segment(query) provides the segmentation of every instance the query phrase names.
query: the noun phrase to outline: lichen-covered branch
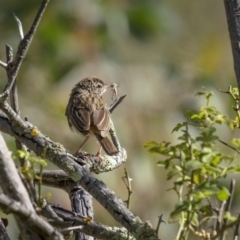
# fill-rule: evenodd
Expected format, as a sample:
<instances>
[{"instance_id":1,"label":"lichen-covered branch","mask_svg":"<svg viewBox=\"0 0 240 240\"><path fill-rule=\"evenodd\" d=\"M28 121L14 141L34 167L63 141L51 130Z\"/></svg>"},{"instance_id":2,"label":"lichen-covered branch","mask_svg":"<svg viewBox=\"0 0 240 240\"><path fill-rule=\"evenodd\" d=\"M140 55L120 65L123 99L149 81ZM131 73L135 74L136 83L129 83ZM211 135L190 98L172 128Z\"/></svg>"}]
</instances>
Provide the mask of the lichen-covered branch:
<instances>
[{"instance_id":1,"label":"lichen-covered branch","mask_svg":"<svg viewBox=\"0 0 240 240\"><path fill-rule=\"evenodd\" d=\"M158 239L154 230L148 223L144 224L140 219L127 209L123 201L115 195L115 193L108 188L104 183L91 176L87 166L82 166L75 162L75 158L70 154L66 150L61 144L54 142L39 131L31 123L23 121L20 117L10 110L11 123L7 117L8 113L8 107L3 108L0 103L0 108L4 109L5 114L0 115L0 130L12 136L26 145L30 149L35 152L38 156L42 156L50 161L63 170L75 181L79 181L80 185L91 194L94 198L98 200L101 205L105 207L114 218L130 231L132 235L139 239Z\"/></svg>"},{"instance_id":2,"label":"lichen-covered branch","mask_svg":"<svg viewBox=\"0 0 240 240\"><path fill-rule=\"evenodd\" d=\"M44 239L55 240L62 240L64 239L61 234L45 221L34 212L29 209L22 203L14 200L6 195L2 193L0 193L0 205L9 211L12 212L21 217L22 220L27 222L27 224L37 231L41 237L44 237Z\"/></svg>"}]
</instances>

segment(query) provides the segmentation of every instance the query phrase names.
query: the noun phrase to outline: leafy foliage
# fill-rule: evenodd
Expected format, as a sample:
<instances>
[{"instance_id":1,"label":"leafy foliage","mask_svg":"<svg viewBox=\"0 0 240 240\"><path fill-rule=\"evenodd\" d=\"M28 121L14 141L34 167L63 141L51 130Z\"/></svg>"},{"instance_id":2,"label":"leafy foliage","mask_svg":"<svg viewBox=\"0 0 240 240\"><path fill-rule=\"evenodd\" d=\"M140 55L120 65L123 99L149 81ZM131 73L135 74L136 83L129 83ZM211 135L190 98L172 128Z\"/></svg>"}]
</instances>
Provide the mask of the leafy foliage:
<instances>
[{"instance_id":1,"label":"leafy foliage","mask_svg":"<svg viewBox=\"0 0 240 240\"><path fill-rule=\"evenodd\" d=\"M204 89L204 91L199 92L195 95L206 98L206 104L197 111L187 111L186 115L187 121L178 124L174 127L173 132L180 132L177 145L169 142L164 142L159 143L152 141L145 144L150 153L155 153L163 156L163 160L159 160L157 164L167 170L167 179L173 182L172 190L178 195L178 201L175 206L175 209L170 213L169 223L179 222L180 226L176 239L187 239L190 230L195 231L195 227L201 227L204 223L210 219L216 219L212 204L213 200L221 202L227 200L230 195L229 191L224 185L222 179L233 173L239 173L240 167L236 160L236 154L228 155L220 151L217 145L219 141L239 153L240 139L232 139L232 143L235 147L222 141L217 134L217 126L224 124L233 129L239 127L239 121L238 108L233 108L237 113L237 118L232 120L225 116L213 106L210 105L210 100L214 93L208 92ZM238 100L238 90L230 87L228 93L232 96L234 100ZM237 220L228 212L225 218L229 221Z\"/></svg>"},{"instance_id":2,"label":"leafy foliage","mask_svg":"<svg viewBox=\"0 0 240 240\"><path fill-rule=\"evenodd\" d=\"M21 172L27 179L35 181L37 183L38 191L38 203L40 207L43 198L42 197L41 191L42 187L42 176L43 168L47 166L47 162L44 159L36 157L31 156L29 152L27 151L22 150L18 150L17 153L16 157L24 160L24 163L20 170L21 170ZM39 167L39 174L36 173L36 169L38 165ZM47 199L48 199L52 196L49 194L44 198Z\"/></svg>"}]
</instances>

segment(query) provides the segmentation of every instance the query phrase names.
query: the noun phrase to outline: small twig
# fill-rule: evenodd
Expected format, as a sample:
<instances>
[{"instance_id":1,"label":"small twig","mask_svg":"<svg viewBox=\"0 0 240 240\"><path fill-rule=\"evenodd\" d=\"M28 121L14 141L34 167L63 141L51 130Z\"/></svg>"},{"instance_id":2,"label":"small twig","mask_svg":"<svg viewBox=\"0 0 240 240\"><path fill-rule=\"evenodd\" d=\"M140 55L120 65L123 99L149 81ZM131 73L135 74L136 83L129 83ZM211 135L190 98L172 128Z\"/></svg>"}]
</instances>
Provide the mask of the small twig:
<instances>
[{"instance_id":1,"label":"small twig","mask_svg":"<svg viewBox=\"0 0 240 240\"><path fill-rule=\"evenodd\" d=\"M234 238L232 239L237 240L238 239L239 233L239 227L240 223L239 222L235 225L234 230ZM240 214L239 213L238 218L240 218Z\"/></svg>"},{"instance_id":2,"label":"small twig","mask_svg":"<svg viewBox=\"0 0 240 240\"><path fill-rule=\"evenodd\" d=\"M163 217L163 215L162 213L159 217L158 215L158 221L156 229L156 234L158 235L160 227L161 222L162 223L165 223L166 224L162 217Z\"/></svg>"},{"instance_id":3,"label":"small twig","mask_svg":"<svg viewBox=\"0 0 240 240\"><path fill-rule=\"evenodd\" d=\"M7 98L18 73L19 70L24 58L25 58L27 52L33 38L35 34L37 28L40 22L44 12L48 4L49 0L43 0L40 6L32 25L30 28L28 32L20 42L18 46L18 49L15 57L12 63L12 67L11 72L9 75L9 80L3 92L5 93L0 95L2 97L6 95L6 99Z\"/></svg>"},{"instance_id":4,"label":"small twig","mask_svg":"<svg viewBox=\"0 0 240 240\"><path fill-rule=\"evenodd\" d=\"M133 193L132 189L131 184L132 179L130 178L126 168L124 168L124 172L125 174L123 178L122 176L122 179L128 191L128 197L126 201L127 207L129 209L130 209L130 205L131 195ZM130 233L128 230L127 239L129 240L130 238Z\"/></svg>"},{"instance_id":5,"label":"small twig","mask_svg":"<svg viewBox=\"0 0 240 240\"><path fill-rule=\"evenodd\" d=\"M12 108L15 112L17 114L19 114L18 94L17 89L16 78L11 89L10 94L10 104ZM5 49L6 47L6 57L8 65L7 72L8 77L9 77L11 69L11 65L13 60L13 51L12 47L6 44ZM25 146L20 142L16 140L15 139L16 146L18 150L27 150ZM19 157L20 165L23 166L25 161L25 159Z\"/></svg>"},{"instance_id":6,"label":"small twig","mask_svg":"<svg viewBox=\"0 0 240 240\"><path fill-rule=\"evenodd\" d=\"M235 151L239 154L240 154L240 150L238 150L238 149L223 141L219 139L218 140L219 142L228 147Z\"/></svg>"},{"instance_id":7,"label":"small twig","mask_svg":"<svg viewBox=\"0 0 240 240\"><path fill-rule=\"evenodd\" d=\"M231 180L230 189L230 195L228 199L226 204L225 211L231 212L230 211L231 207L234 193L236 184L236 180L234 179Z\"/></svg>"},{"instance_id":8,"label":"small twig","mask_svg":"<svg viewBox=\"0 0 240 240\"><path fill-rule=\"evenodd\" d=\"M6 69L7 68L7 64L1 61L0 62L0 66Z\"/></svg>"},{"instance_id":9,"label":"small twig","mask_svg":"<svg viewBox=\"0 0 240 240\"><path fill-rule=\"evenodd\" d=\"M218 234L214 236L211 240L214 240L219 238L219 235L220 237L223 233L224 232L228 229L233 227L239 224L240 224L240 214L237 219L237 220L234 221L225 226L224 226L216 233Z\"/></svg>"},{"instance_id":10,"label":"small twig","mask_svg":"<svg viewBox=\"0 0 240 240\"><path fill-rule=\"evenodd\" d=\"M21 41L24 37L24 35L21 21L19 19L13 11L13 15L16 21L18 26L19 32L21 39Z\"/></svg>"},{"instance_id":11,"label":"small twig","mask_svg":"<svg viewBox=\"0 0 240 240\"><path fill-rule=\"evenodd\" d=\"M80 230L83 229L83 226L79 225L81 226L76 226L65 228L58 230L62 233L76 230Z\"/></svg>"},{"instance_id":12,"label":"small twig","mask_svg":"<svg viewBox=\"0 0 240 240\"><path fill-rule=\"evenodd\" d=\"M235 189L236 182L233 178L231 181L230 188L230 195L227 201L225 206L224 207L224 212L230 212L232 202ZM226 234L225 230L221 235L220 238L220 240L224 240L226 235ZM223 225L221 226L226 226L228 221L227 218L224 218L223 221ZM221 231L221 228L220 229Z\"/></svg>"},{"instance_id":13,"label":"small twig","mask_svg":"<svg viewBox=\"0 0 240 240\"><path fill-rule=\"evenodd\" d=\"M217 89L218 91L223 93L230 94L229 89L228 91L224 91L218 88Z\"/></svg>"},{"instance_id":14,"label":"small twig","mask_svg":"<svg viewBox=\"0 0 240 240\"><path fill-rule=\"evenodd\" d=\"M215 229L218 233L222 228L222 221L224 210L225 204L226 206L226 201L223 201L221 204L219 209L218 210L217 217L217 221Z\"/></svg>"},{"instance_id":15,"label":"small twig","mask_svg":"<svg viewBox=\"0 0 240 240\"><path fill-rule=\"evenodd\" d=\"M123 151L121 147L120 143L118 139L114 125L111 119L110 120L110 128L109 133L114 144L122 156L123 155L125 154L122 154L122 150ZM118 98L110 105L109 109L110 113L112 113L116 107L120 104L127 95L124 95Z\"/></svg>"},{"instance_id":16,"label":"small twig","mask_svg":"<svg viewBox=\"0 0 240 240\"><path fill-rule=\"evenodd\" d=\"M125 174L123 178L122 176L122 179L128 191L128 197L126 201L127 205L127 208L130 209L130 205L131 195L133 193L131 183L132 180L129 176L128 172L126 168L124 168L124 172Z\"/></svg>"},{"instance_id":17,"label":"small twig","mask_svg":"<svg viewBox=\"0 0 240 240\"><path fill-rule=\"evenodd\" d=\"M110 105L109 109L110 113L112 113L116 107L120 104L127 95L124 95L118 98Z\"/></svg>"}]
</instances>

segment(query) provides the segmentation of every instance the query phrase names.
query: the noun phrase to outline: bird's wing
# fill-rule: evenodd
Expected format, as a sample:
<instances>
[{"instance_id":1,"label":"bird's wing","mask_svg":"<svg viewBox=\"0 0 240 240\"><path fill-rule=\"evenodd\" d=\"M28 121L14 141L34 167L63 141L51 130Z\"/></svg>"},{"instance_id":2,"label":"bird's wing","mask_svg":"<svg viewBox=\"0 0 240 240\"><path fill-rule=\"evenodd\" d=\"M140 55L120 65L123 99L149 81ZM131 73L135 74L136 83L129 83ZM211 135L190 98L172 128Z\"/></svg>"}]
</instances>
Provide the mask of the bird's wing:
<instances>
[{"instance_id":1,"label":"bird's wing","mask_svg":"<svg viewBox=\"0 0 240 240\"><path fill-rule=\"evenodd\" d=\"M71 122L74 127L80 132L84 133L84 132L89 130L90 128L90 115L89 111L83 108L74 108L74 109L71 116Z\"/></svg>"},{"instance_id":2,"label":"bird's wing","mask_svg":"<svg viewBox=\"0 0 240 240\"><path fill-rule=\"evenodd\" d=\"M96 132L101 131L99 132L102 137L105 137L107 134L109 130L110 113L109 112L104 106L103 108L97 109L92 113L92 121L91 125L93 125L95 129L92 129L92 131Z\"/></svg>"}]
</instances>

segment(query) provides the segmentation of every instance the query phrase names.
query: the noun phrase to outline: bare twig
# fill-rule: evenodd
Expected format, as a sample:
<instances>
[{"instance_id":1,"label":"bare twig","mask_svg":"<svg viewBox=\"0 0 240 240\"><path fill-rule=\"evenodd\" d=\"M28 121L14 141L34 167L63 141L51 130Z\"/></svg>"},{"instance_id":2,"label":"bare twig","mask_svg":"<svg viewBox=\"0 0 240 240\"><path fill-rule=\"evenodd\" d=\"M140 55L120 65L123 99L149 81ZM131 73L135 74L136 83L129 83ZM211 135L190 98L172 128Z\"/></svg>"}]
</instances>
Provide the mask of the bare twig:
<instances>
[{"instance_id":1,"label":"bare twig","mask_svg":"<svg viewBox=\"0 0 240 240\"><path fill-rule=\"evenodd\" d=\"M231 207L234 193L235 189L236 182L233 178L231 181L230 188L230 195L228 199L224 208L224 212L230 212ZM223 231L220 237L220 240L224 240L226 236L226 232L224 231ZM228 221L227 218L224 218L223 221L223 226L227 226Z\"/></svg>"},{"instance_id":2,"label":"bare twig","mask_svg":"<svg viewBox=\"0 0 240 240\"><path fill-rule=\"evenodd\" d=\"M230 148L238 153L240 153L240 149L239 151L238 149L223 141L219 139L218 140L219 142L226 146Z\"/></svg>"},{"instance_id":3,"label":"bare twig","mask_svg":"<svg viewBox=\"0 0 240 240\"><path fill-rule=\"evenodd\" d=\"M27 52L35 33L38 26L40 22L44 12L48 4L49 0L42 0L41 6L40 7L31 27L30 28L28 32L25 36L20 42L18 46L18 49L16 55L13 60L12 65L12 67L9 76L9 80L7 84L1 97L8 97L8 95L13 85L17 75L22 62L25 57Z\"/></svg>"},{"instance_id":4,"label":"bare twig","mask_svg":"<svg viewBox=\"0 0 240 240\"><path fill-rule=\"evenodd\" d=\"M82 230L83 228L83 226L79 225L80 226L75 226L61 229L60 231L61 233L68 232L74 230Z\"/></svg>"},{"instance_id":5,"label":"bare twig","mask_svg":"<svg viewBox=\"0 0 240 240\"><path fill-rule=\"evenodd\" d=\"M234 227L234 236L233 240L238 240L239 232L239 227L240 223L238 222ZM240 217L240 213L238 216L238 220Z\"/></svg>"},{"instance_id":6,"label":"bare twig","mask_svg":"<svg viewBox=\"0 0 240 240\"><path fill-rule=\"evenodd\" d=\"M109 109L110 113L112 113L116 107L120 104L127 95L124 95L118 98L110 105Z\"/></svg>"},{"instance_id":7,"label":"bare twig","mask_svg":"<svg viewBox=\"0 0 240 240\"><path fill-rule=\"evenodd\" d=\"M7 68L7 64L1 61L0 62L0 66L6 69Z\"/></svg>"},{"instance_id":8,"label":"bare twig","mask_svg":"<svg viewBox=\"0 0 240 240\"><path fill-rule=\"evenodd\" d=\"M240 223L240 214L237 219L238 220L233 221L227 225L222 227L212 239L213 240L218 239L223 233L224 232L229 229L232 228Z\"/></svg>"},{"instance_id":9,"label":"bare twig","mask_svg":"<svg viewBox=\"0 0 240 240\"><path fill-rule=\"evenodd\" d=\"M128 191L128 197L126 201L127 205L127 208L130 209L130 204L131 198L132 192L133 194L131 183L132 179L129 176L128 172L126 168L124 168L124 172L125 174L123 178L122 176L122 179Z\"/></svg>"},{"instance_id":10,"label":"bare twig","mask_svg":"<svg viewBox=\"0 0 240 240\"><path fill-rule=\"evenodd\" d=\"M225 208L225 212L228 211L226 212L230 212L231 207L234 193L236 184L236 180L234 179L231 180L230 189L230 195L227 201Z\"/></svg>"},{"instance_id":11,"label":"bare twig","mask_svg":"<svg viewBox=\"0 0 240 240\"><path fill-rule=\"evenodd\" d=\"M133 194L131 183L132 179L129 176L128 172L126 168L124 168L124 172L125 174L123 178L122 176L122 179L128 191L128 197L126 201L127 205L127 208L130 209L130 204L131 198L132 192ZM128 230L128 239L130 239L130 233Z\"/></svg>"},{"instance_id":12,"label":"bare twig","mask_svg":"<svg viewBox=\"0 0 240 240\"><path fill-rule=\"evenodd\" d=\"M156 233L158 234L159 233L160 225L161 223L165 223L165 221L163 219L163 214L162 214L158 217L158 221L156 229Z\"/></svg>"},{"instance_id":13,"label":"bare twig","mask_svg":"<svg viewBox=\"0 0 240 240\"><path fill-rule=\"evenodd\" d=\"M24 38L24 35L21 21L19 19L13 11L13 15L17 23L18 27L21 40Z\"/></svg>"},{"instance_id":14,"label":"bare twig","mask_svg":"<svg viewBox=\"0 0 240 240\"><path fill-rule=\"evenodd\" d=\"M217 217L217 221L215 229L218 233L222 228L222 224L223 226L222 222L223 218L224 210L226 203L226 201L223 201L221 204L219 210L218 208Z\"/></svg>"},{"instance_id":15,"label":"bare twig","mask_svg":"<svg viewBox=\"0 0 240 240\"><path fill-rule=\"evenodd\" d=\"M16 80L16 78L13 84L12 88L10 92L10 104L12 108L15 112L15 113L19 114L18 96ZM11 46L7 45L6 46L6 56L7 62L9 67L7 69L7 74L9 78L11 67L13 59L13 50ZM16 145L18 150L27 150L25 146L20 142L16 140L15 139ZM21 158L19 158L20 162L20 165L23 166L25 161L25 159Z\"/></svg>"}]
</instances>

